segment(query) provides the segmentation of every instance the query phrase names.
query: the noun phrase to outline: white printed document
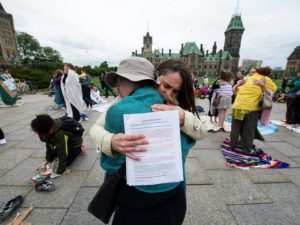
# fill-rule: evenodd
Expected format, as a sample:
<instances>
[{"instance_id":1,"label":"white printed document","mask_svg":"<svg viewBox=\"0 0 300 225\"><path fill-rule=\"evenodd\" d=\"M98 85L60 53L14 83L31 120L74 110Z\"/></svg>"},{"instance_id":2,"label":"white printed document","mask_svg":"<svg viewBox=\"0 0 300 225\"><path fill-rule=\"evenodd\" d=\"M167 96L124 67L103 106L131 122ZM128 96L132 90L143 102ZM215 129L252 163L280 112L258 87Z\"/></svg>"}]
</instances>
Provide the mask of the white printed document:
<instances>
[{"instance_id":1,"label":"white printed document","mask_svg":"<svg viewBox=\"0 0 300 225\"><path fill-rule=\"evenodd\" d=\"M163 111L161 112L156 112L137 114L128 114L124 115L125 134L134 133L140 133L144 134L149 142L149 144L144 146L148 149L146 152L133 153L142 159L138 161L126 157L126 168L127 184L131 186L134 185L150 185L183 181L183 176L182 159L179 120L179 111Z\"/></svg>"}]
</instances>

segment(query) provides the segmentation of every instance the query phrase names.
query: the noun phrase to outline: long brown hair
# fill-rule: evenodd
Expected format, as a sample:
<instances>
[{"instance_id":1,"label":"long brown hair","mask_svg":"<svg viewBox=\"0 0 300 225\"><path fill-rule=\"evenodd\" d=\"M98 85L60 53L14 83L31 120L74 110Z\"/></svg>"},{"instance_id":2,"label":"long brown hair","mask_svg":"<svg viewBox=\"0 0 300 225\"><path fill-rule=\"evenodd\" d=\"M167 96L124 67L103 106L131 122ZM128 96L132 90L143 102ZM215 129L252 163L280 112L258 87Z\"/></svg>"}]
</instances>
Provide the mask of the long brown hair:
<instances>
[{"instance_id":1,"label":"long brown hair","mask_svg":"<svg viewBox=\"0 0 300 225\"><path fill-rule=\"evenodd\" d=\"M177 96L177 100L179 104L179 106L183 109L191 112L196 115L195 99L194 98L193 85L192 76L189 70L182 61L178 60L171 60L173 59L164 61L156 66L155 73L158 76L165 76L170 73L173 72L178 72L180 75L182 79L182 84L179 92Z\"/></svg>"}]
</instances>

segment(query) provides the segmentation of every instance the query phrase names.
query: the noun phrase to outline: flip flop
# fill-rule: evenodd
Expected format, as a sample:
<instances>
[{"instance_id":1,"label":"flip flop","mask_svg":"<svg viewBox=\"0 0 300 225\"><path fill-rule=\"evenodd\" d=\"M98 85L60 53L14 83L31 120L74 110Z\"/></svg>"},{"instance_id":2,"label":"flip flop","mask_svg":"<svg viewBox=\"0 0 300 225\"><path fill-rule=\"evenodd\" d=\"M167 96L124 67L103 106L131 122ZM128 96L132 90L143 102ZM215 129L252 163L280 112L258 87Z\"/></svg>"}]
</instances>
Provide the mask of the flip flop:
<instances>
[{"instance_id":1,"label":"flip flop","mask_svg":"<svg viewBox=\"0 0 300 225\"><path fill-rule=\"evenodd\" d=\"M2 222L6 220L14 211L17 207L19 207L23 202L23 197L20 195L15 198L9 201L4 205L0 211L0 222Z\"/></svg>"},{"instance_id":2,"label":"flip flop","mask_svg":"<svg viewBox=\"0 0 300 225\"><path fill-rule=\"evenodd\" d=\"M55 186L53 182L49 181L45 181L41 183L37 183L35 186L35 189L37 192L46 191L50 192L55 190Z\"/></svg>"}]
</instances>

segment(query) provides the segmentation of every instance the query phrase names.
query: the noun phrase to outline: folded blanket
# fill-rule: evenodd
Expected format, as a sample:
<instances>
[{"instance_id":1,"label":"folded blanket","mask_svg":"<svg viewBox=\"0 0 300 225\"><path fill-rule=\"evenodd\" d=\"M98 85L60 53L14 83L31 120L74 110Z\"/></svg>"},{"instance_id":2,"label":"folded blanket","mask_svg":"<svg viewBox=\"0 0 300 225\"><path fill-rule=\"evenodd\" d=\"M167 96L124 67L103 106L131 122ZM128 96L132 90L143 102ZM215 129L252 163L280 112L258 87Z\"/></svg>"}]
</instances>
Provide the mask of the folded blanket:
<instances>
[{"instance_id":1,"label":"folded blanket","mask_svg":"<svg viewBox=\"0 0 300 225\"><path fill-rule=\"evenodd\" d=\"M221 150L228 166L247 170L251 168L260 168L264 169L271 168L288 168L290 164L274 159L266 153L261 149L256 148L253 144L253 148L256 152L256 154L254 155L247 154L242 151L242 148L239 144L235 149L231 149L230 142L227 138L221 145Z\"/></svg>"}]
</instances>

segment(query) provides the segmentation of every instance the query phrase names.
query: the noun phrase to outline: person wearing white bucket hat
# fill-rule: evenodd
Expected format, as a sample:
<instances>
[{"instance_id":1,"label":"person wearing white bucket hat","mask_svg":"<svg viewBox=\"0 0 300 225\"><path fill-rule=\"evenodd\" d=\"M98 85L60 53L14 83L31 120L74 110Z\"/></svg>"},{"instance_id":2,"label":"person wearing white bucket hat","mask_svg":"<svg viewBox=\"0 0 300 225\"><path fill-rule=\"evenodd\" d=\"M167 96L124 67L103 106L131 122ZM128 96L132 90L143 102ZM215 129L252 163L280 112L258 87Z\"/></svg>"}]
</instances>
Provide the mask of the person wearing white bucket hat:
<instances>
[{"instance_id":1,"label":"person wearing white bucket hat","mask_svg":"<svg viewBox=\"0 0 300 225\"><path fill-rule=\"evenodd\" d=\"M191 100L189 93L186 89L192 87L191 79L187 69L180 61L169 61L159 67L155 74L153 65L145 59L136 57L132 57L121 62L117 72L109 73L106 78L107 84L113 87L118 86L120 95L124 99L111 106L106 115L105 124L106 133L101 140L108 139L112 140L111 136L124 135L123 114L128 113L138 113L162 110L171 110L178 109L183 111L180 107L164 105L165 100L161 96L154 88L155 87L163 94L172 98L182 99L189 98L184 102L178 104L185 109L184 114L190 115L188 111L194 111L195 108L194 99ZM186 200L183 182L160 185L155 185L144 187L129 187L124 182L118 197L119 201L113 224L127 224L134 220L134 224L181 224L184 218L186 209ZM125 159L124 154L107 154L101 153L101 165L108 173L116 171L123 163ZM183 160L183 164L188 151L192 147L195 142L182 132L181 137ZM147 140L143 139L143 135L128 137L134 139L133 143L135 148L132 152L119 151L130 157L133 152L146 150L135 145L148 144ZM99 136L99 121L103 124L100 118L89 132L93 140L97 145ZM199 126L191 129L187 129L186 134L192 131L198 131L198 139L202 138L206 132L205 125L198 121ZM160 82L157 76L161 76L162 85L158 86ZM185 119L190 122L192 119ZM184 115L184 119L189 117ZM195 121L193 116L192 122ZM186 71L185 75L181 75ZM184 86L184 90L180 89ZM167 211L170 213L162 213Z\"/></svg>"},{"instance_id":2,"label":"person wearing white bucket hat","mask_svg":"<svg viewBox=\"0 0 300 225\"><path fill-rule=\"evenodd\" d=\"M196 114L195 105L192 88L190 91L191 75L185 65L181 61L175 60L168 60L161 63L155 69L151 63L144 58L136 57L131 57L143 61L149 68L153 68L155 75L153 78L157 83L161 82L157 88L159 92L163 95L165 99L168 99L168 105L164 104L156 104L151 107L153 111L175 110L179 110L180 114L180 119L181 131L185 133L194 140L199 140L203 139L207 132L206 133L207 128L198 117ZM134 155L134 152L142 151L146 150L139 146L147 143L142 134L114 134L106 131L104 127L106 112L103 112L96 122L92 127L89 132L98 152L102 151L107 155L111 156L115 153L118 152L122 153L131 158L136 160L139 158ZM114 78L107 81L112 85L116 85ZM118 97L112 104L120 100ZM124 62L125 66L128 62ZM112 73L113 74L117 74L118 72ZM120 65L123 64L121 61Z\"/></svg>"}]
</instances>

